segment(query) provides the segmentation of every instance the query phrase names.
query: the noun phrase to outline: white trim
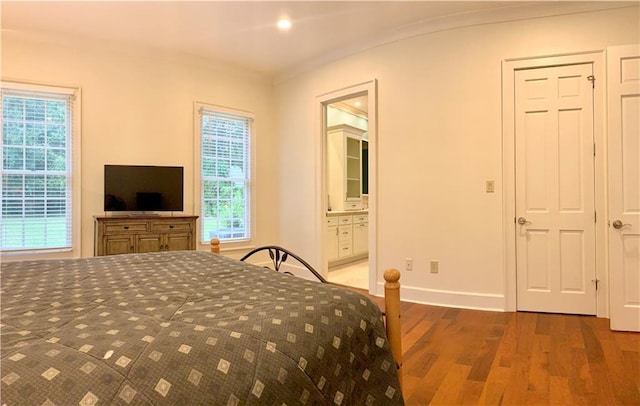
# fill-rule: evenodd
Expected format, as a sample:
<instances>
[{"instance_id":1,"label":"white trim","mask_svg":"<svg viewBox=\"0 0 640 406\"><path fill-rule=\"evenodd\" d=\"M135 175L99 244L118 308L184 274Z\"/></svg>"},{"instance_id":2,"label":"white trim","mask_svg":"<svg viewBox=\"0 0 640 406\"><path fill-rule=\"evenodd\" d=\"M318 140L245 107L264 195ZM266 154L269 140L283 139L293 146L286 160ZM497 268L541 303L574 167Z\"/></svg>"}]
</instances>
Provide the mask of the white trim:
<instances>
[{"instance_id":1,"label":"white trim","mask_svg":"<svg viewBox=\"0 0 640 406\"><path fill-rule=\"evenodd\" d=\"M252 242L256 240L256 195L255 190L256 166L255 162L256 158L255 146L256 140L256 132L254 122L256 114L243 110L220 106L209 103L194 101L193 108L193 137L194 165L193 188L193 213L199 216L198 223L199 226L204 219L200 216L201 212L201 124L200 120L202 111L208 111L214 113L220 113L243 117L248 119L250 123L249 158L250 173L249 186L250 193L249 206L250 216L249 220L250 230L250 238L244 238L233 240L221 241L221 251L236 251L248 246L252 246ZM200 230L196 230L196 246L198 250L210 250L210 243L206 241L200 241Z\"/></svg>"},{"instance_id":2,"label":"white trim","mask_svg":"<svg viewBox=\"0 0 640 406\"><path fill-rule=\"evenodd\" d=\"M289 272L296 277L314 282L321 283L307 268L301 265L295 264L282 263L280 266L280 273ZM264 261L255 264L257 265L273 269L273 263L269 261Z\"/></svg>"},{"instance_id":3,"label":"white trim","mask_svg":"<svg viewBox=\"0 0 640 406\"><path fill-rule=\"evenodd\" d=\"M239 116L255 120L255 114L244 110L235 109L217 105L201 102L195 102L197 107L197 112L200 113L204 111L211 112L215 114L227 114L233 116Z\"/></svg>"},{"instance_id":4,"label":"white trim","mask_svg":"<svg viewBox=\"0 0 640 406\"><path fill-rule=\"evenodd\" d=\"M70 96L72 116L71 139L72 144L71 151L71 171L72 191L71 208L72 240L70 248L57 248L36 250L30 249L0 252L0 259L23 260L45 258L57 258L82 257L82 218L81 214L82 204L81 192L82 188L81 166L82 114L82 89L78 86L62 85L15 80L1 80L0 87L24 91L48 94L62 94Z\"/></svg>"},{"instance_id":5,"label":"white trim","mask_svg":"<svg viewBox=\"0 0 640 406\"><path fill-rule=\"evenodd\" d=\"M377 151L378 137L377 114L377 80L373 79L368 81L324 93L316 97L316 113L315 120L317 152L316 157L316 181L315 234L320 239L315 243L316 251L316 258L320 258L320 266L318 270L326 279L328 272L328 260L325 247L325 224L324 219L327 211L326 160L326 119L324 106L333 102L350 98L358 94L367 93L369 106L368 117L369 165L369 236L369 293L376 294L381 291L377 282L378 278L382 279L382 272L378 272L377 251L378 247L377 228Z\"/></svg>"},{"instance_id":6,"label":"white trim","mask_svg":"<svg viewBox=\"0 0 640 406\"><path fill-rule=\"evenodd\" d=\"M0 84L2 88L10 88L20 91L57 94L62 94L74 96L79 89L79 87L40 83L30 82L25 82L10 80L2 80Z\"/></svg>"},{"instance_id":7,"label":"white trim","mask_svg":"<svg viewBox=\"0 0 640 406\"><path fill-rule=\"evenodd\" d=\"M594 138L596 151L595 164L595 207L599 217L596 226L596 276L600 282L597 294L597 303L596 316L601 317L608 317L608 301L609 303L607 256L606 207L606 156L607 152L605 132L606 116L606 82L604 66L604 50L596 50L562 55L507 59L502 62L502 136L503 158L503 230L504 238L503 263L505 271L504 278L504 310L509 311L516 311L516 280L515 235L516 229L514 221L515 215L515 179L514 85L514 74L516 70L587 63L592 63L596 83L594 91Z\"/></svg>"},{"instance_id":8,"label":"white trim","mask_svg":"<svg viewBox=\"0 0 640 406\"><path fill-rule=\"evenodd\" d=\"M81 143L82 137L82 123L81 125L82 114L81 110L82 106L82 91L79 86L72 98L73 108L74 113L72 134L73 138L72 159L72 166L73 194L72 203L73 217L72 221L73 227L73 247L72 256L81 258L82 254L81 244L82 240L82 218L81 214L82 204L82 198L81 155L82 147Z\"/></svg>"},{"instance_id":9,"label":"white trim","mask_svg":"<svg viewBox=\"0 0 640 406\"><path fill-rule=\"evenodd\" d=\"M630 8L629 12L636 12L637 3L625 1L553 1L515 2L504 2L504 6L499 8L492 8L451 14L435 18L419 20L391 30L382 30L359 41L353 41L343 47L336 49L276 74L273 83L281 83L296 76L319 67L371 49L407 39L449 30L492 24L498 24L515 21L528 20L557 16L589 13L621 8Z\"/></svg>"},{"instance_id":10,"label":"white trim","mask_svg":"<svg viewBox=\"0 0 640 406\"><path fill-rule=\"evenodd\" d=\"M403 301L407 301L415 303L442 307L501 312L505 311L504 306L504 296L499 294L489 294L473 292L467 292L444 290L431 289L414 287L401 286L401 296ZM384 288L384 283L378 282L378 291L382 292ZM428 301L424 300L425 296L431 299ZM375 295L382 297L381 293Z\"/></svg>"}]
</instances>

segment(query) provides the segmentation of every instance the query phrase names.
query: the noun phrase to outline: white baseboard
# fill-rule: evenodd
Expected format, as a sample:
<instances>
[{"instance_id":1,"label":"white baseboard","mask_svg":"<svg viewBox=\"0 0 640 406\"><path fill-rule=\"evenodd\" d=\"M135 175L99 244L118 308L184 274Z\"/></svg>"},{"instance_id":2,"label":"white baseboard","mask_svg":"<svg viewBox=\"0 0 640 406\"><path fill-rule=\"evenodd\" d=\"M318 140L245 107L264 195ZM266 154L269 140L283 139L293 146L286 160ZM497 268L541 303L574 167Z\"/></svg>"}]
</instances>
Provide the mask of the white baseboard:
<instances>
[{"instance_id":1,"label":"white baseboard","mask_svg":"<svg viewBox=\"0 0 640 406\"><path fill-rule=\"evenodd\" d=\"M296 264L291 264L286 262L281 264L280 269L280 273L289 272L295 276L301 278L317 282L318 280L314 275L303 266L298 264L296 260ZM266 267L273 269L273 262L267 260L267 261L260 262L254 263L256 265Z\"/></svg>"},{"instance_id":2,"label":"white baseboard","mask_svg":"<svg viewBox=\"0 0 640 406\"><path fill-rule=\"evenodd\" d=\"M452 291L420 288L408 286L401 286L401 300L421 304L445 307L488 311L505 312L505 297L501 294L488 294L484 293ZM317 279L303 267L291 264L283 263L281 267L281 271L287 271L298 277L311 280L317 281ZM384 282L379 282L376 287L379 296L384 296ZM257 263L257 265L273 266L272 262Z\"/></svg>"},{"instance_id":3,"label":"white baseboard","mask_svg":"<svg viewBox=\"0 0 640 406\"><path fill-rule=\"evenodd\" d=\"M502 312L506 311L505 304L505 297L501 294L491 294L472 292L464 292L419 288L407 286L401 286L401 300L414 303L437 306L478 310ZM377 292L384 293L384 282L379 282L377 288Z\"/></svg>"}]
</instances>

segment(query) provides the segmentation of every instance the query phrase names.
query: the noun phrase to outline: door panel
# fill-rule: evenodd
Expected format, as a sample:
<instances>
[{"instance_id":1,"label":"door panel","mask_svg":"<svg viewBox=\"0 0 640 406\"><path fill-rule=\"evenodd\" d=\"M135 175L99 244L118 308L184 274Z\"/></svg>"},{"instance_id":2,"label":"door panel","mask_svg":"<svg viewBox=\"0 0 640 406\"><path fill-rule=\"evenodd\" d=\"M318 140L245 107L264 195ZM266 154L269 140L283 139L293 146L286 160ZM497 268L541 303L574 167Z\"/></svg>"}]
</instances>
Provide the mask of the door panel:
<instances>
[{"instance_id":1,"label":"door panel","mask_svg":"<svg viewBox=\"0 0 640 406\"><path fill-rule=\"evenodd\" d=\"M582 188L582 174L584 170L581 153L584 149L582 145L582 139L580 129L580 120L581 118L579 110L567 110L559 112L558 129L559 133L558 148L559 157L558 162L559 198L560 210L565 212L574 211L580 212L584 206Z\"/></svg>"},{"instance_id":2,"label":"door panel","mask_svg":"<svg viewBox=\"0 0 640 406\"><path fill-rule=\"evenodd\" d=\"M609 160L609 263L611 318L611 328L615 330L640 331L640 113L640 45L610 47L607 52L608 66Z\"/></svg>"},{"instance_id":3,"label":"door panel","mask_svg":"<svg viewBox=\"0 0 640 406\"><path fill-rule=\"evenodd\" d=\"M166 237L166 243L165 250L172 251L189 250L192 244L191 239L191 235L188 233L167 233L165 239Z\"/></svg>"},{"instance_id":4,"label":"door panel","mask_svg":"<svg viewBox=\"0 0 640 406\"><path fill-rule=\"evenodd\" d=\"M158 233L157 235L136 235L136 252L141 253L153 252L157 252L161 251L161 237Z\"/></svg>"},{"instance_id":5,"label":"door panel","mask_svg":"<svg viewBox=\"0 0 640 406\"><path fill-rule=\"evenodd\" d=\"M105 245L103 249L104 255L108 255L127 254L132 252L133 242L129 235L110 235L104 238L104 243Z\"/></svg>"},{"instance_id":6,"label":"door panel","mask_svg":"<svg viewBox=\"0 0 640 406\"><path fill-rule=\"evenodd\" d=\"M584 276L587 271L583 262L585 249L584 238L584 231L568 231L564 230L560 232L560 268L561 272L560 277L560 290L564 293L571 293L569 292L581 293L585 291L585 280Z\"/></svg>"},{"instance_id":7,"label":"door panel","mask_svg":"<svg viewBox=\"0 0 640 406\"><path fill-rule=\"evenodd\" d=\"M527 288L532 291L549 292L551 288L550 279L549 261L548 256L550 245L548 230L529 230L526 236L527 240L526 249L527 253L526 269L535 269L537 272L529 272L526 274L527 278Z\"/></svg>"},{"instance_id":8,"label":"door panel","mask_svg":"<svg viewBox=\"0 0 640 406\"><path fill-rule=\"evenodd\" d=\"M517 310L587 314L596 314L595 276L595 220L593 138L593 105L592 83L587 79L592 73L592 64L583 64L522 70L515 72L516 203L516 213L520 220L516 228Z\"/></svg>"}]
</instances>

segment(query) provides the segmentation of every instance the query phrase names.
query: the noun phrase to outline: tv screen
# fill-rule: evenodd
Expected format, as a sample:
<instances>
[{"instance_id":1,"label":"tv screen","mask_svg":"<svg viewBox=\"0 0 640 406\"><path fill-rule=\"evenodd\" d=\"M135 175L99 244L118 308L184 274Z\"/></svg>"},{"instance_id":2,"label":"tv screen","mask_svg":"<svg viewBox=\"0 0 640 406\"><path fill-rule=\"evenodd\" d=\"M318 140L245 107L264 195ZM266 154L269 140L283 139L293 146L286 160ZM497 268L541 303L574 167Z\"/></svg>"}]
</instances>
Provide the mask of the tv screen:
<instances>
[{"instance_id":1,"label":"tv screen","mask_svg":"<svg viewBox=\"0 0 640 406\"><path fill-rule=\"evenodd\" d=\"M104 211L182 211L183 207L183 167L169 166L110 165L104 165Z\"/></svg>"}]
</instances>

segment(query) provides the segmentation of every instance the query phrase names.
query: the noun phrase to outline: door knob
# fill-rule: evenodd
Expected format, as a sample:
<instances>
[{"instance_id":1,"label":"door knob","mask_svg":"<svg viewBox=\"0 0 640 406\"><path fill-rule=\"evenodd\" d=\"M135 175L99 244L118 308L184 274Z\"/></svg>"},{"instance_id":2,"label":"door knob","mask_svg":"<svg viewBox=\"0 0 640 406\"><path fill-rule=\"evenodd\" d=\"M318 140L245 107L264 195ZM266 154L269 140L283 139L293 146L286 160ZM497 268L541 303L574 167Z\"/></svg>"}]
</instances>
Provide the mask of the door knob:
<instances>
[{"instance_id":1,"label":"door knob","mask_svg":"<svg viewBox=\"0 0 640 406\"><path fill-rule=\"evenodd\" d=\"M530 223L527 219L523 217L519 217L517 220L517 222L518 224L523 225L530 224Z\"/></svg>"},{"instance_id":2,"label":"door knob","mask_svg":"<svg viewBox=\"0 0 640 406\"><path fill-rule=\"evenodd\" d=\"M626 226L630 226L632 224L626 224L622 222L622 221L618 219L619 220L615 220L612 222L612 226L616 229L620 229Z\"/></svg>"}]
</instances>

